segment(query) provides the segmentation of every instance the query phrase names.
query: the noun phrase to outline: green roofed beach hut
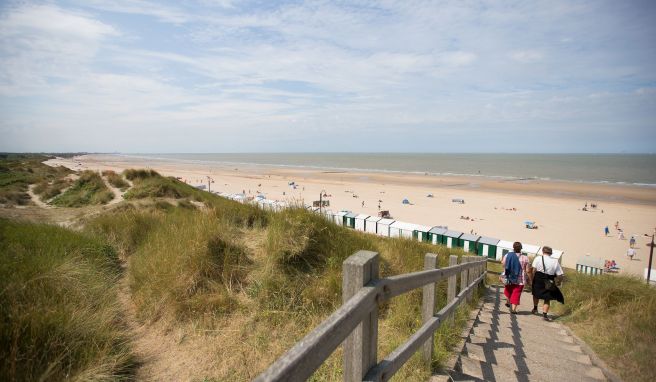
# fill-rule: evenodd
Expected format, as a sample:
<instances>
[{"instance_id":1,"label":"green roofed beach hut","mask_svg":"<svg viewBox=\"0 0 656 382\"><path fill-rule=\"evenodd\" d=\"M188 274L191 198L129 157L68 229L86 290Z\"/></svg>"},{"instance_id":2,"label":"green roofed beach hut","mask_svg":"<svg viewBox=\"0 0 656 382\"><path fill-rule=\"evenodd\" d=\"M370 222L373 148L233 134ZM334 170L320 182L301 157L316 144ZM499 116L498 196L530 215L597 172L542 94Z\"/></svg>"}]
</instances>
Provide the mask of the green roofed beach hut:
<instances>
[{"instance_id":1,"label":"green roofed beach hut","mask_svg":"<svg viewBox=\"0 0 656 382\"><path fill-rule=\"evenodd\" d=\"M413 231L413 238L421 242L430 242L430 237L429 233L432 227L428 226L416 225Z\"/></svg>"},{"instance_id":2,"label":"green roofed beach hut","mask_svg":"<svg viewBox=\"0 0 656 382\"><path fill-rule=\"evenodd\" d=\"M462 247L465 252L472 253L476 253L477 248L476 247L478 239L479 241L480 236L472 234L466 233L465 233L460 236L459 241L459 246Z\"/></svg>"},{"instance_id":3,"label":"green roofed beach hut","mask_svg":"<svg viewBox=\"0 0 656 382\"><path fill-rule=\"evenodd\" d=\"M350 212L348 214L344 215L344 226L351 228L355 228L355 220L357 216L357 214Z\"/></svg>"},{"instance_id":4,"label":"green roofed beach hut","mask_svg":"<svg viewBox=\"0 0 656 382\"><path fill-rule=\"evenodd\" d=\"M365 232L365 228L366 220L371 216L364 214L358 214L355 218L355 226L354 228L359 231Z\"/></svg>"},{"instance_id":5,"label":"green roofed beach hut","mask_svg":"<svg viewBox=\"0 0 656 382\"><path fill-rule=\"evenodd\" d=\"M463 232L452 230L447 230L443 235L443 244L444 244L449 248L459 247L460 245L459 237L462 236Z\"/></svg>"},{"instance_id":6,"label":"green roofed beach hut","mask_svg":"<svg viewBox=\"0 0 656 382\"><path fill-rule=\"evenodd\" d=\"M398 221L396 221L390 225L389 232L389 237L393 237L412 238L415 225L411 223L409 223Z\"/></svg>"},{"instance_id":7,"label":"green roofed beach hut","mask_svg":"<svg viewBox=\"0 0 656 382\"><path fill-rule=\"evenodd\" d=\"M382 218L374 216L371 216L366 219L365 224L365 231L369 233L376 234L377 234L377 222L381 220Z\"/></svg>"},{"instance_id":8,"label":"green roofed beach hut","mask_svg":"<svg viewBox=\"0 0 656 382\"><path fill-rule=\"evenodd\" d=\"M478 241L478 249L477 254L484 257L491 259L496 259L497 249L497 245L500 240L498 239L482 236Z\"/></svg>"},{"instance_id":9,"label":"green roofed beach hut","mask_svg":"<svg viewBox=\"0 0 656 382\"><path fill-rule=\"evenodd\" d=\"M351 212L348 211L338 211L334 216L336 225L344 226L345 224L345 215L346 215Z\"/></svg>"},{"instance_id":10,"label":"green roofed beach hut","mask_svg":"<svg viewBox=\"0 0 656 382\"><path fill-rule=\"evenodd\" d=\"M390 227L395 221L396 220L384 218L378 221L377 222L377 235L387 237L391 236L390 235Z\"/></svg>"},{"instance_id":11,"label":"green roofed beach hut","mask_svg":"<svg viewBox=\"0 0 656 382\"><path fill-rule=\"evenodd\" d=\"M429 231L430 241L431 243L435 245L442 244L444 243L444 238L443 236L446 231L447 233L447 228L443 227L434 227Z\"/></svg>"}]
</instances>

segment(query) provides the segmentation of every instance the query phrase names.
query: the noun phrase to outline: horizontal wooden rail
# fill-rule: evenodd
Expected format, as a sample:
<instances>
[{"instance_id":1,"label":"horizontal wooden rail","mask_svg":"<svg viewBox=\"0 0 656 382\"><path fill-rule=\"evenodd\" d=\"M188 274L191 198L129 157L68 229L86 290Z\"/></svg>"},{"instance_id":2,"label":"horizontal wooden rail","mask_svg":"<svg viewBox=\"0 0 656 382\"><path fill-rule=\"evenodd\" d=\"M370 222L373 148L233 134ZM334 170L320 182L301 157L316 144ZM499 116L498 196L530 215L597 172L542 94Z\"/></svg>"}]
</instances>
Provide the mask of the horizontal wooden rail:
<instances>
[{"instance_id":1,"label":"horizontal wooden rail","mask_svg":"<svg viewBox=\"0 0 656 382\"><path fill-rule=\"evenodd\" d=\"M486 259L463 257L463 263L440 269L431 269L377 280L378 255L372 252L360 251L345 261L345 278L355 276L346 274L346 263L361 270L368 266L372 269L359 275L364 278L360 283L357 292L345 296L351 296L346 302L311 332L298 342L254 380L258 382L271 381L303 381L310 377L316 370L348 336L351 345L360 344L345 351L345 380L362 380L366 373L367 380L378 381L389 379L423 343L432 338L432 334L443 321L463 300L467 299L477 284L484 280ZM460 274L461 292L434 316L431 312L430 317L419 330L409 340L380 362L376 363L377 319L377 307L391 298L431 284L450 278L450 293L455 296L455 278ZM366 317L373 320L373 328L363 326ZM373 344L364 344L368 341L373 341ZM344 282L352 288L351 284Z\"/></svg>"}]
</instances>

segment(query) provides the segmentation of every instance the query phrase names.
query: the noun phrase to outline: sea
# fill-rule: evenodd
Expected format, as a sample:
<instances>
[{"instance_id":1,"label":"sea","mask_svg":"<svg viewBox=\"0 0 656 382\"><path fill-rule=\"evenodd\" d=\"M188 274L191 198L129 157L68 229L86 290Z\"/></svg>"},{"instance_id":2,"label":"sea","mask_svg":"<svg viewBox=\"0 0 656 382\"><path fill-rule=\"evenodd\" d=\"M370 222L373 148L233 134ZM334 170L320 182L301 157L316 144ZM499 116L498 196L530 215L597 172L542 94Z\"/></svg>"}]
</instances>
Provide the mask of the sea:
<instances>
[{"instance_id":1,"label":"sea","mask_svg":"<svg viewBox=\"0 0 656 382\"><path fill-rule=\"evenodd\" d=\"M212 153L180 154L164 153L160 154L119 154L124 156L186 162L222 165L245 165L324 169L328 171L351 171L413 173L444 176L455 175L476 176L507 179L561 180L588 183L628 184L649 187L656 187L656 154L464 154L418 153Z\"/></svg>"}]
</instances>

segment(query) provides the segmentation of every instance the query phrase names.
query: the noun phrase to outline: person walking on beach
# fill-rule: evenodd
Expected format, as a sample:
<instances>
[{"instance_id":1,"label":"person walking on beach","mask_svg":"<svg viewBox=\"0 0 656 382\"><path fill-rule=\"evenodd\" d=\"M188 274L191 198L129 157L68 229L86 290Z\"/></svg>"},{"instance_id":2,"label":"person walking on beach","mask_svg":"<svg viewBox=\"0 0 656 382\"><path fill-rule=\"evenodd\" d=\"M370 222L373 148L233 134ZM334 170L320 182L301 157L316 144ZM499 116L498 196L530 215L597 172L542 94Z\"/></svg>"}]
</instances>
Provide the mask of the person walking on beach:
<instances>
[{"instance_id":1,"label":"person walking on beach","mask_svg":"<svg viewBox=\"0 0 656 382\"><path fill-rule=\"evenodd\" d=\"M550 306L550 301L555 300L564 305L564 296L556 284L561 281L564 274L560 265L556 259L551 258L552 248L548 246L543 246L543 256L536 256L530 270L532 282L533 306L531 313L538 314L538 304L540 299L544 301L542 313L545 321L552 320L548 317L548 313Z\"/></svg>"},{"instance_id":2,"label":"person walking on beach","mask_svg":"<svg viewBox=\"0 0 656 382\"><path fill-rule=\"evenodd\" d=\"M506 306L511 308L511 314L517 314L517 307L520 303L521 294L526 281L526 273L528 262L527 256L521 253L522 245L520 242L515 242L513 245L514 252L510 252L505 255L502 260L502 263L504 267L504 294L508 300Z\"/></svg>"},{"instance_id":3,"label":"person walking on beach","mask_svg":"<svg viewBox=\"0 0 656 382\"><path fill-rule=\"evenodd\" d=\"M610 232L609 229L609 228L607 225L604 230L605 236L608 236Z\"/></svg>"},{"instance_id":4,"label":"person walking on beach","mask_svg":"<svg viewBox=\"0 0 656 382\"><path fill-rule=\"evenodd\" d=\"M630 248L634 248L636 243L636 240L635 235L632 235L629 241L630 247Z\"/></svg>"}]
</instances>

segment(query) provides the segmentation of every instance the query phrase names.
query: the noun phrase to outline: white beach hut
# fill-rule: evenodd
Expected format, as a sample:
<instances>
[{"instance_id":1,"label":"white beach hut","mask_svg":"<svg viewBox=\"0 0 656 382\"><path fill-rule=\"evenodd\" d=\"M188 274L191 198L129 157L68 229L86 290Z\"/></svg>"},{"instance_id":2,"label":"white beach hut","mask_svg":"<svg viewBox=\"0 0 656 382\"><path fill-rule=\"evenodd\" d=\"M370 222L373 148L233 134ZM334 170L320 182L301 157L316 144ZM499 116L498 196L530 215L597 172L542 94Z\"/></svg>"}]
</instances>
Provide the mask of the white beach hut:
<instances>
[{"instance_id":1,"label":"white beach hut","mask_svg":"<svg viewBox=\"0 0 656 382\"><path fill-rule=\"evenodd\" d=\"M389 237L397 237L412 238L414 230L416 226L415 224L398 221L396 221L390 225L390 232Z\"/></svg>"},{"instance_id":2,"label":"white beach hut","mask_svg":"<svg viewBox=\"0 0 656 382\"><path fill-rule=\"evenodd\" d=\"M552 252L551 258L557 259L559 263L563 264L562 263L562 256L564 255L564 251L555 249L553 249Z\"/></svg>"},{"instance_id":3,"label":"white beach hut","mask_svg":"<svg viewBox=\"0 0 656 382\"><path fill-rule=\"evenodd\" d=\"M334 215L335 223L340 226L344 226L345 221L344 216L345 216L351 212L349 211L345 211L343 210L338 212Z\"/></svg>"},{"instance_id":4,"label":"white beach hut","mask_svg":"<svg viewBox=\"0 0 656 382\"><path fill-rule=\"evenodd\" d=\"M478 241L478 249L477 253L482 256L488 258L492 259L496 259L496 255L498 251L497 247L500 240L495 238L487 237L481 237Z\"/></svg>"},{"instance_id":5,"label":"white beach hut","mask_svg":"<svg viewBox=\"0 0 656 382\"><path fill-rule=\"evenodd\" d=\"M359 231L365 232L366 219L367 219L371 216L364 214L357 214L355 218L355 229Z\"/></svg>"},{"instance_id":6,"label":"white beach hut","mask_svg":"<svg viewBox=\"0 0 656 382\"><path fill-rule=\"evenodd\" d=\"M376 216L371 216L366 219L365 226L365 228L366 232L376 234L377 232L377 222L381 220L381 218Z\"/></svg>"},{"instance_id":7,"label":"white beach hut","mask_svg":"<svg viewBox=\"0 0 656 382\"><path fill-rule=\"evenodd\" d=\"M513 251L513 242L508 241L504 240L500 240L497 245L497 247L496 260L501 261L504 255L508 253Z\"/></svg>"},{"instance_id":8,"label":"white beach hut","mask_svg":"<svg viewBox=\"0 0 656 382\"><path fill-rule=\"evenodd\" d=\"M383 218L379 220L376 224L377 224L377 234L380 236L389 237L390 235L390 225L394 223L395 221L396 220Z\"/></svg>"},{"instance_id":9,"label":"white beach hut","mask_svg":"<svg viewBox=\"0 0 656 382\"><path fill-rule=\"evenodd\" d=\"M576 268L577 272L582 273L593 275L599 275L603 274L605 269L604 264L604 260L596 258L587 255L582 257L577 260Z\"/></svg>"},{"instance_id":10,"label":"white beach hut","mask_svg":"<svg viewBox=\"0 0 656 382\"><path fill-rule=\"evenodd\" d=\"M459 239L462 235L464 233L459 231L453 230L447 230L443 235L444 244L449 248L459 247Z\"/></svg>"},{"instance_id":11,"label":"white beach hut","mask_svg":"<svg viewBox=\"0 0 656 382\"><path fill-rule=\"evenodd\" d=\"M533 258L536 255L542 253L540 252L541 246L530 244L522 243L522 253L523 253L529 256L529 258Z\"/></svg>"}]
</instances>

